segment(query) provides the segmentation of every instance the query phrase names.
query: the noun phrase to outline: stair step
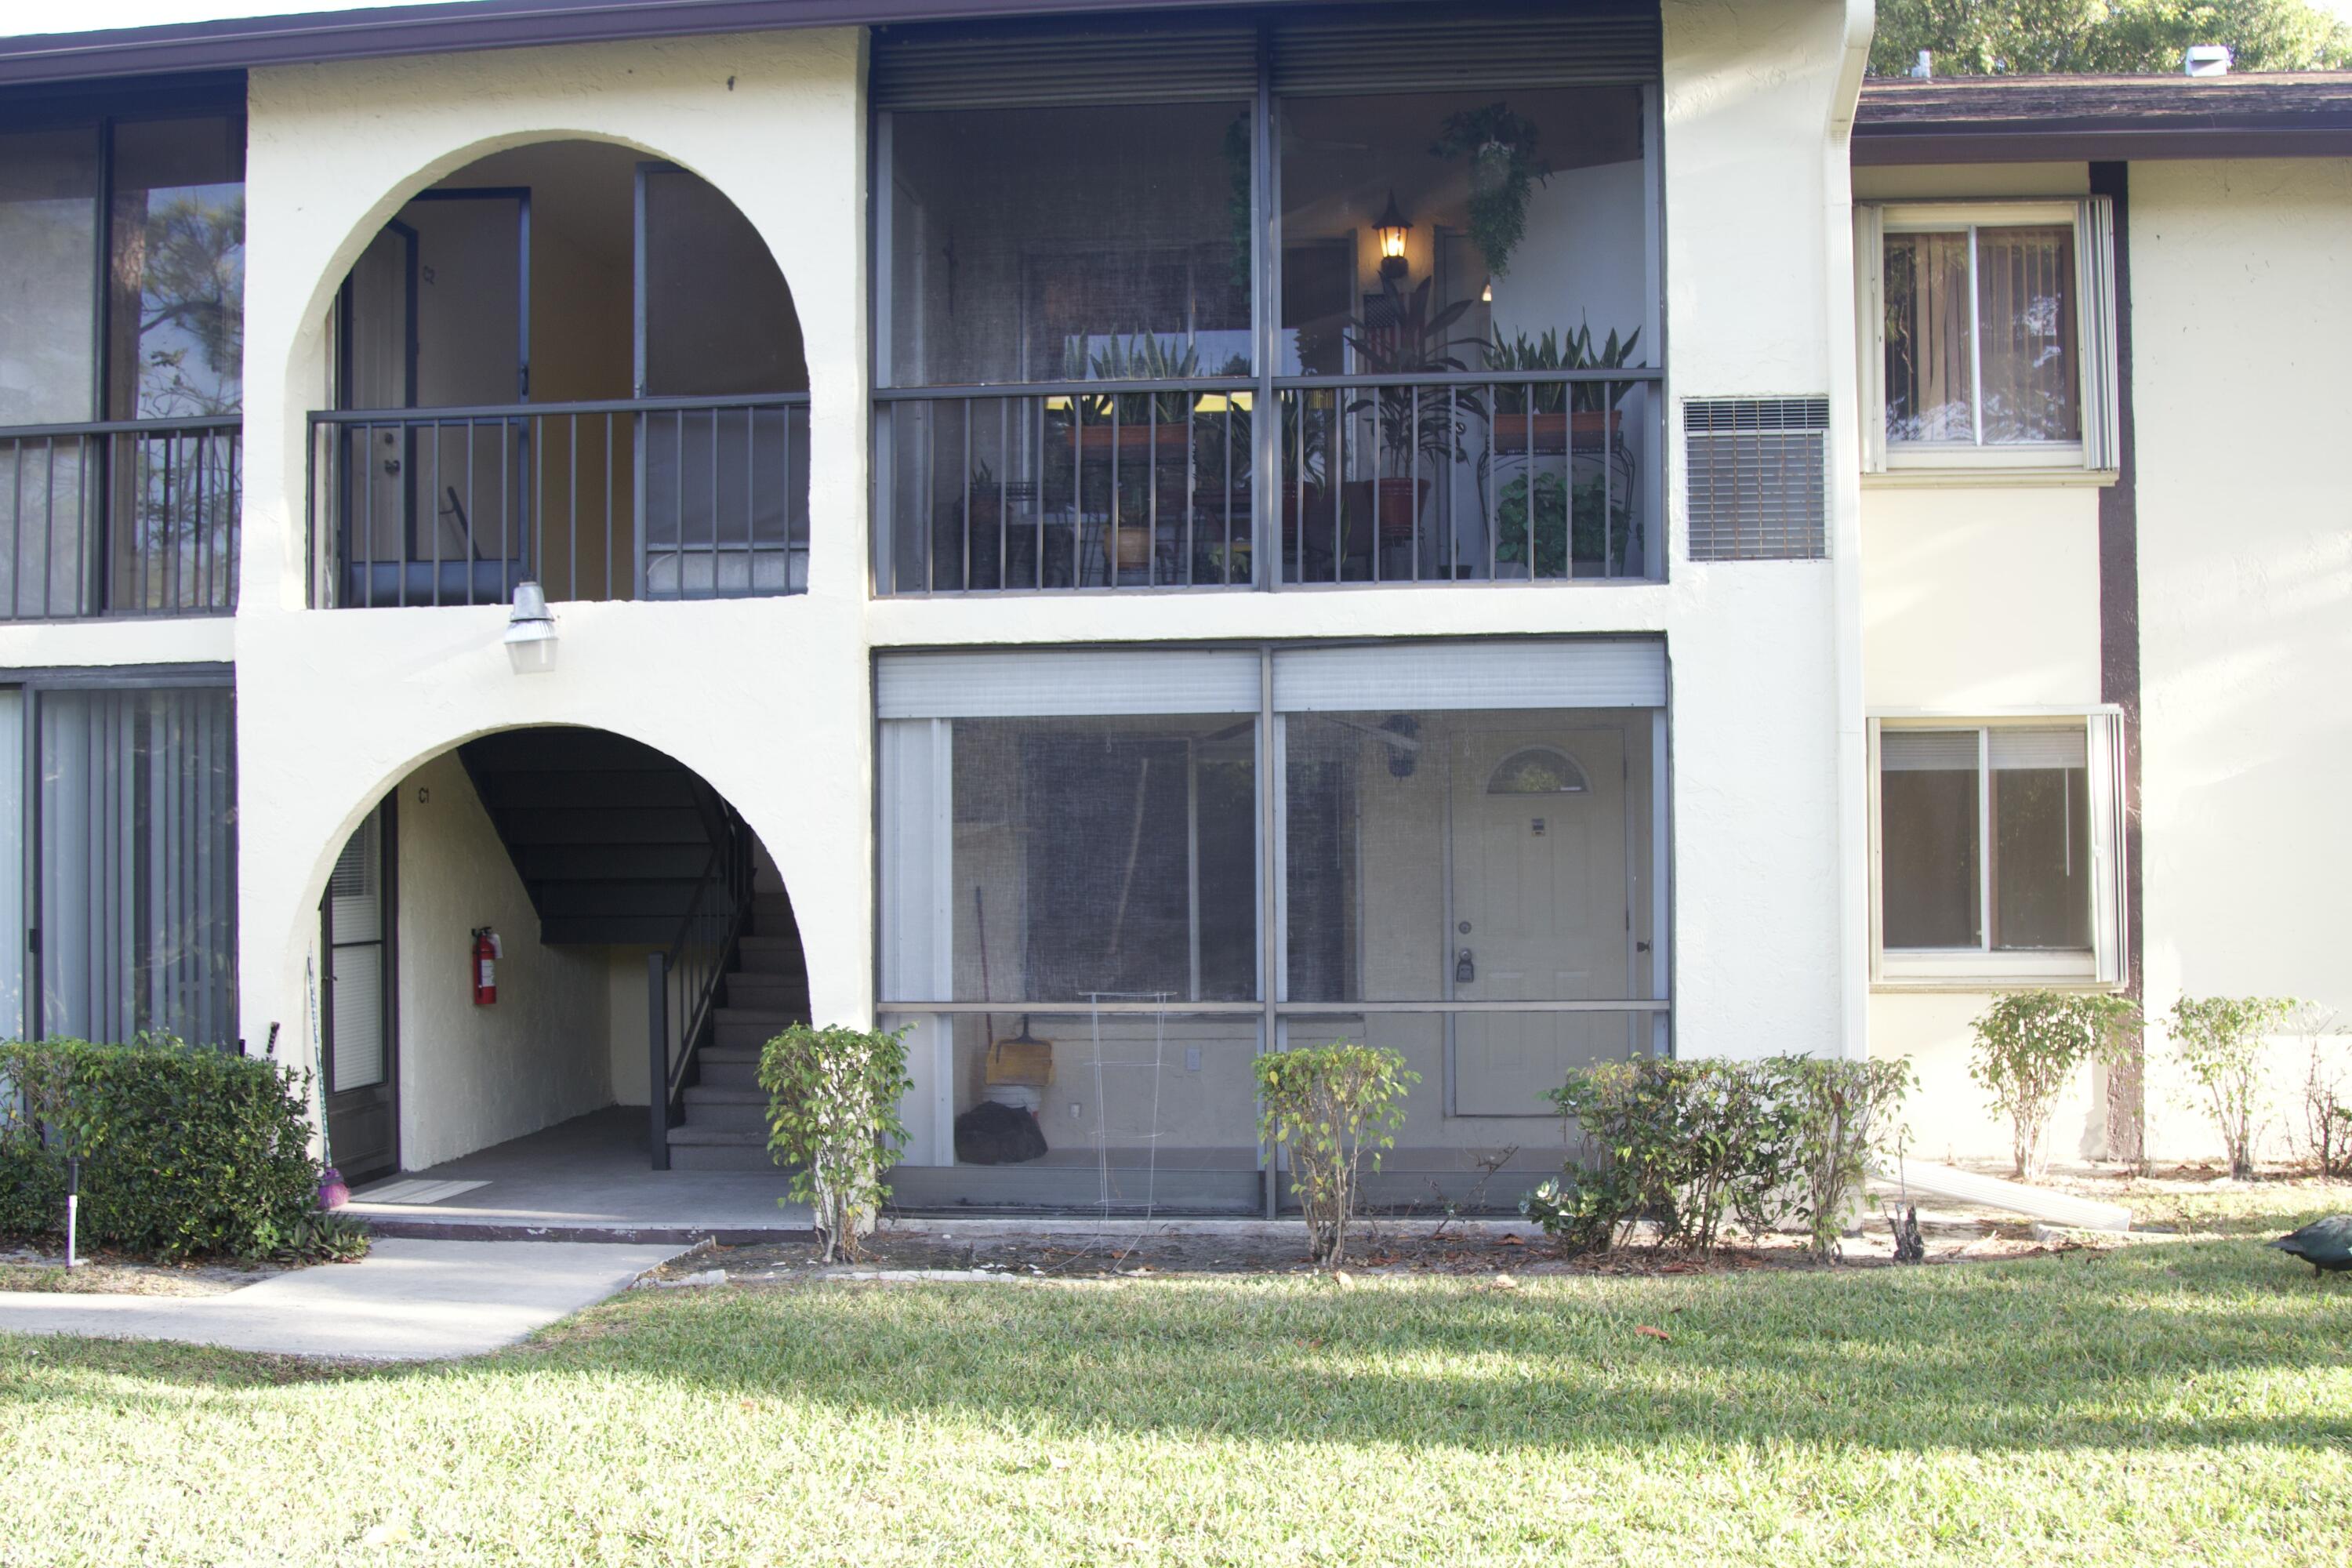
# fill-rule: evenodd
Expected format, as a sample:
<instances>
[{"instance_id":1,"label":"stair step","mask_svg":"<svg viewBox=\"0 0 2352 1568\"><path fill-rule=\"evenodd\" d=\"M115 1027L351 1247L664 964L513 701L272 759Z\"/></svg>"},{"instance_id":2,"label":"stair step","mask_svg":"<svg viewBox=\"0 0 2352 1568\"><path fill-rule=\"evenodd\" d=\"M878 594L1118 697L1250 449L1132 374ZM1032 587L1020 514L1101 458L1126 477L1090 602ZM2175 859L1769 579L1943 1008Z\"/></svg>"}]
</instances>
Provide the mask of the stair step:
<instances>
[{"instance_id":1,"label":"stair step","mask_svg":"<svg viewBox=\"0 0 2352 1568\"><path fill-rule=\"evenodd\" d=\"M690 1121L698 1109L718 1106L753 1106L764 1111L771 1099L766 1091L756 1087L698 1084L688 1086L682 1094Z\"/></svg>"},{"instance_id":2,"label":"stair step","mask_svg":"<svg viewBox=\"0 0 2352 1568\"><path fill-rule=\"evenodd\" d=\"M750 935L741 939L736 964L739 972L761 973L799 975L804 973L804 963L800 943L795 937Z\"/></svg>"},{"instance_id":3,"label":"stair step","mask_svg":"<svg viewBox=\"0 0 2352 1568\"><path fill-rule=\"evenodd\" d=\"M782 1010L798 1018L805 1016L809 998L806 979L796 975L762 973L736 970L727 976L728 1005L737 1007Z\"/></svg>"},{"instance_id":4,"label":"stair step","mask_svg":"<svg viewBox=\"0 0 2352 1568\"><path fill-rule=\"evenodd\" d=\"M763 1173L777 1176L781 1183L782 1174L762 1140L758 1143L678 1143L674 1136L669 1150L671 1169L680 1171Z\"/></svg>"},{"instance_id":5,"label":"stair step","mask_svg":"<svg viewBox=\"0 0 2352 1568\"><path fill-rule=\"evenodd\" d=\"M732 1100L695 1098L695 1090L689 1089L686 1100L684 1122L672 1132L689 1130L698 1133L740 1132L759 1134L763 1143L769 1130L767 1095L759 1091L719 1091L744 1093L746 1099Z\"/></svg>"}]
</instances>

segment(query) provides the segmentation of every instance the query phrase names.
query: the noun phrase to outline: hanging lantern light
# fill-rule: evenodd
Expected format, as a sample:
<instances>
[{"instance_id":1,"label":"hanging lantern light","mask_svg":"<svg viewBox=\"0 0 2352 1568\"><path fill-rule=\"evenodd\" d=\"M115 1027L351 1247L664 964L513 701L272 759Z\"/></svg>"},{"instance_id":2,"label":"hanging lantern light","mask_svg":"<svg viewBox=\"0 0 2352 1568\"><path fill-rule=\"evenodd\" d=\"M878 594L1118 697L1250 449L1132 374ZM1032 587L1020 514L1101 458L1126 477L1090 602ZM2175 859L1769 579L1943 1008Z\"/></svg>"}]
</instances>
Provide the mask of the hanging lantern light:
<instances>
[{"instance_id":1,"label":"hanging lantern light","mask_svg":"<svg viewBox=\"0 0 2352 1568\"><path fill-rule=\"evenodd\" d=\"M1383 279L1402 281L1408 274L1410 268L1405 256L1408 233L1412 226L1403 216L1391 188L1386 209L1375 226L1381 252L1380 273Z\"/></svg>"}]
</instances>

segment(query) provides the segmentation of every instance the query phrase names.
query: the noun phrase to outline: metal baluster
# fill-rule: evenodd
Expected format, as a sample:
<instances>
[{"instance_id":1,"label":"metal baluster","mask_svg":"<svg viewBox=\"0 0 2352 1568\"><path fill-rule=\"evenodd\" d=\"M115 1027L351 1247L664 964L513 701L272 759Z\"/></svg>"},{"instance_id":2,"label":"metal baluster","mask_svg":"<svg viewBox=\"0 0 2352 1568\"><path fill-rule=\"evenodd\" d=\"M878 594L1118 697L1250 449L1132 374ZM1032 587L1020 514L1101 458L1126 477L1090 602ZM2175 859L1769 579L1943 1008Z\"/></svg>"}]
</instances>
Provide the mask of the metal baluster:
<instances>
[{"instance_id":1,"label":"metal baluster","mask_svg":"<svg viewBox=\"0 0 2352 1568\"><path fill-rule=\"evenodd\" d=\"M999 552L997 560L996 584L1001 590L1012 587L1009 556L1009 472L1012 459L1009 450L1010 399L999 398L999 419L998 469Z\"/></svg>"},{"instance_id":2,"label":"metal baluster","mask_svg":"<svg viewBox=\"0 0 2352 1568\"><path fill-rule=\"evenodd\" d=\"M1526 482L1527 576L1531 583L1538 579L1536 531L1538 463L1534 436L1535 401L1534 384L1525 384L1523 399L1527 459ZM1564 521L1570 524L1570 533L1572 540L1572 486L1571 493L1564 499ZM1564 540L1564 561L1573 555L1569 540Z\"/></svg>"},{"instance_id":3,"label":"metal baluster","mask_svg":"<svg viewBox=\"0 0 2352 1568\"><path fill-rule=\"evenodd\" d=\"M1223 522L1223 547L1220 568L1220 585L1231 585L1233 575L1233 420L1234 394L1229 392L1226 396L1223 425L1223 480L1222 504Z\"/></svg>"},{"instance_id":4,"label":"metal baluster","mask_svg":"<svg viewBox=\"0 0 2352 1568\"><path fill-rule=\"evenodd\" d=\"M1487 582L1496 581L1499 574L1500 480L1495 466L1495 439L1499 413L1498 386L1489 383L1486 389L1490 414L1486 423L1486 492L1481 495L1482 528L1486 537L1488 558Z\"/></svg>"},{"instance_id":5,"label":"metal baluster","mask_svg":"<svg viewBox=\"0 0 2352 1568\"><path fill-rule=\"evenodd\" d=\"M971 484L972 426L971 400L967 399L961 404L962 417L962 437L961 454L961 578L960 586L964 591L970 591L972 585L971 566Z\"/></svg>"},{"instance_id":6,"label":"metal baluster","mask_svg":"<svg viewBox=\"0 0 2352 1568\"><path fill-rule=\"evenodd\" d=\"M1614 400L1612 395L1613 384L1605 381L1600 384L1604 397L1601 424L1601 451L1603 485L1602 533L1603 537L1602 574L1604 580L1616 576L1613 541L1613 418ZM1570 420L1572 444L1572 415Z\"/></svg>"},{"instance_id":7,"label":"metal baluster","mask_svg":"<svg viewBox=\"0 0 2352 1568\"><path fill-rule=\"evenodd\" d=\"M615 591L616 567L613 465L614 440L614 416L609 411L604 416L604 423L603 462L604 472L605 571L604 597L609 601L622 596ZM643 528L642 518L636 520L636 526Z\"/></svg>"},{"instance_id":8,"label":"metal baluster","mask_svg":"<svg viewBox=\"0 0 2352 1568\"><path fill-rule=\"evenodd\" d=\"M745 531L744 561L746 574L743 592L747 597L758 594L757 573L758 548L756 537L756 432L757 405L746 405L743 409L745 420ZM785 509L787 533L789 525L789 505ZM787 539L787 580L789 550Z\"/></svg>"}]
</instances>

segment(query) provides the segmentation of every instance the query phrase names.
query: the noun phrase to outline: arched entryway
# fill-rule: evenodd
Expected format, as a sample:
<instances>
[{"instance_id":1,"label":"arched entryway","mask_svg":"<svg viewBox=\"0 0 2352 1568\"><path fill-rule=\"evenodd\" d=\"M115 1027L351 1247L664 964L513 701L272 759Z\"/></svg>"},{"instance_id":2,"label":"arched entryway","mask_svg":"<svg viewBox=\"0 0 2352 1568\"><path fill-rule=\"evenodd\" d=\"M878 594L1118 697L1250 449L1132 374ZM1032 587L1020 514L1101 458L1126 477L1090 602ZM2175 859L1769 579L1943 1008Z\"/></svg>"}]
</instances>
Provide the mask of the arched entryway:
<instances>
[{"instance_id":1,"label":"arched entryway","mask_svg":"<svg viewBox=\"0 0 2352 1568\"><path fill-rule=\"evenodd\" d=\"M773 861L735 806L695 771L658 750L602 729L532 726L480 736L420 764L384 796L341 849L320 907L320 1068L330 1157L356 1184L418 1173L433 1189L471 1182L505 1189L474 1201L524 1212L594 1206L597 1184L667 1169L762 1173L779 1194L782 1180L768 1158L755 1058L765 1038L808 1016L807 980L793 905Z\"/></svg>"},{"instance_id":2,"label":"arched entryway","mask_svg":"<svg viewBox=\"0 0 2352 1568\"><path fill-rule=\"evenodd\" d=\"M335 295L331 336L332 408L314 415L311 463L324 525L313 596L340 606L508 603L520 582L538 581L551 600L688 599L797 593L807 584L808 379L799 320L789 288L761 235L722 193L690 171L622 145L569 139L512 148L480 158L406 201L362 250Z\"/></svg>"}]
</instances>

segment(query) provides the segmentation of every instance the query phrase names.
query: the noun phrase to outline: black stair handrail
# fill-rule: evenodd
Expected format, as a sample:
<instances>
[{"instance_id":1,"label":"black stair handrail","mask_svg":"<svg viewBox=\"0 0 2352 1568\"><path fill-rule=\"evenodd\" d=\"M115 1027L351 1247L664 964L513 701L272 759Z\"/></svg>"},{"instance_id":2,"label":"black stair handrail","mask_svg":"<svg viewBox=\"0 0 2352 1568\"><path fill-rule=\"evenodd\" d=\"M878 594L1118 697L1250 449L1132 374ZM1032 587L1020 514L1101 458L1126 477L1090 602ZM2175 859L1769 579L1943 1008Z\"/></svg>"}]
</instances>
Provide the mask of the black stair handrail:
<instances>
[{"instance_id":1,"label":"black stair handrail","mask_svg":"<svg viewBox=\"0 0 2352 1568\"><path fill-rule=\"evenodd\" d=\"M753 865L749 827L731 807L725 807L722 826L670 945L648 954L650 1153L654 1170L669 1167L668 1131L681 1121L680 1102L688 1068L710 1027L723 985L752 910Z\"/></svg>"}]
</instances>

